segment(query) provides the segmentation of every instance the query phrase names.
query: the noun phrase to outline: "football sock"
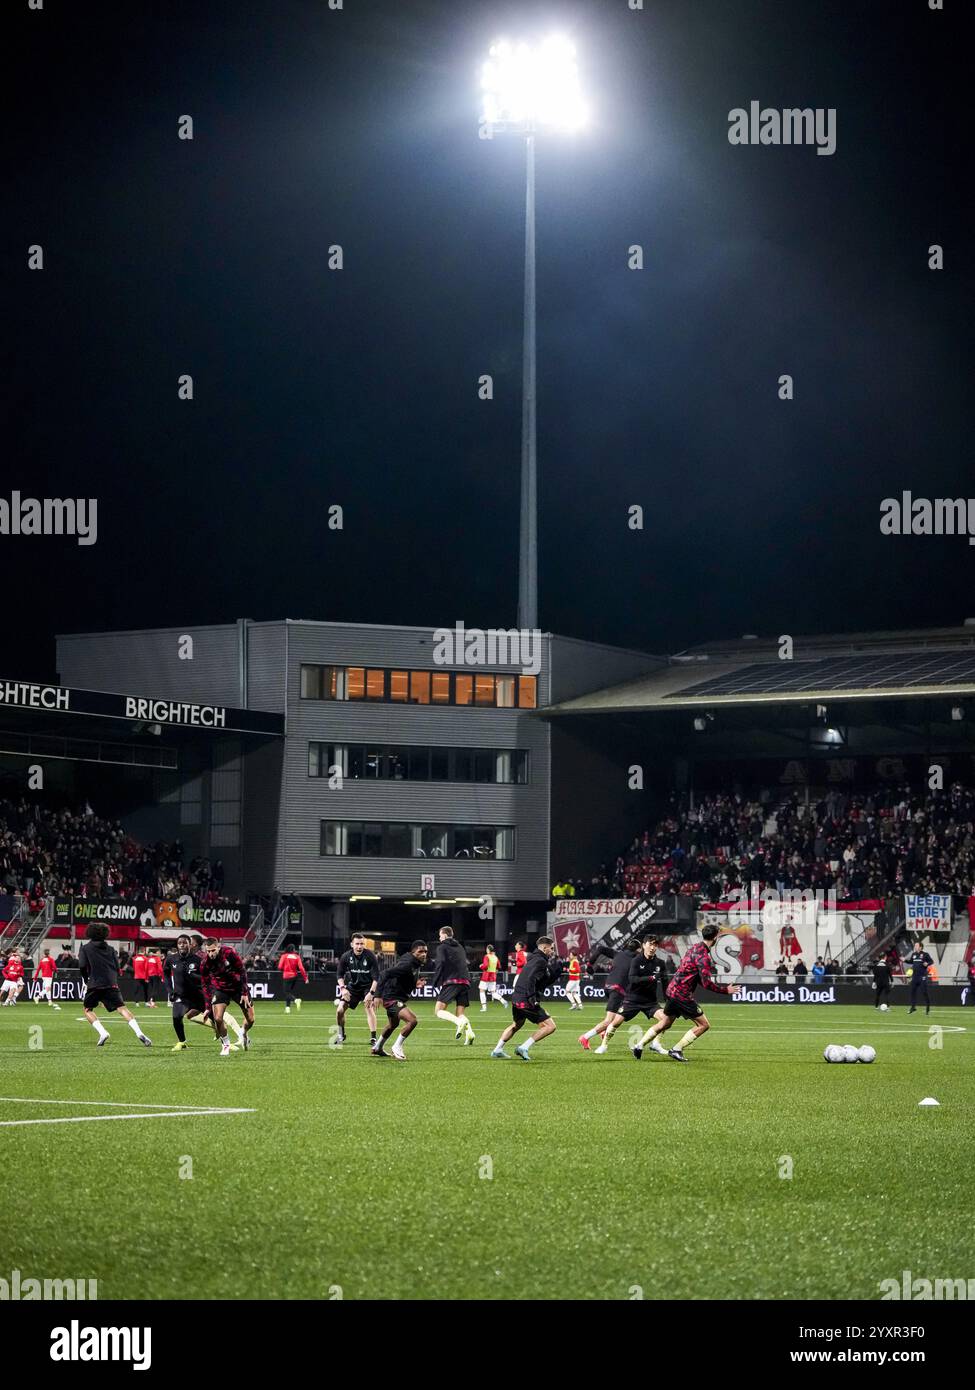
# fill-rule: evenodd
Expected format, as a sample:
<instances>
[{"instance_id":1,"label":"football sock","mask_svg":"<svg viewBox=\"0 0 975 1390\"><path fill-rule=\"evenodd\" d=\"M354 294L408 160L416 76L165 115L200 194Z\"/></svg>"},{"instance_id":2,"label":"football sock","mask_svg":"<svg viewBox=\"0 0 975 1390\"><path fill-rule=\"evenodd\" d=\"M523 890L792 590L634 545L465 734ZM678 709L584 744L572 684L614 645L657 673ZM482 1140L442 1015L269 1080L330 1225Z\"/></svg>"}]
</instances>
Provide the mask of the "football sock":
<instances>
[{"instance_id":1,"label":"football sock","mask_svg":"<svg viewBox=\"0 0 975 1390\"><path fill-rule=\"evenodd\" d=\"M182 1016L172 1019L174 1030L177 1036L179 1042L185 1042L185 1030Z\"/></svg>"},{"instance_id":2,"label":"football sock","mask_svg":"<svg viewBox=\"0 0 975 1390\"><path fill-rule=\"evenodd\" d=\"M107 1036L107 1031L98 1019L92 1020L92 1026L96 1031L100 1037Z\"/></svg>"},{"instance_id":3,"label":"football sock","mask_svg":"<svg viewBox=\"0 0 975 1390\"><path fill-rule=\"evenodd\" d=\"M526 1050L530 1049L533 1044L535 1040L530 1036L522 1045Z\"/></svg>"},{"instance_id":4,"label":"football sock","mask_svg":"<svg viewBox=\"0 0 975 1390\"><path fill-rule=\"evenodd\" d=\"M448 1010L444 1009L438 1011L436 1016L441 1019L445 1019L456 1024L460 1024L460 1021L455 1014L452 1013Z\"/></svg>"},{"instance_id":5,"label":"football sock","mask_svg":"<svg viewBox=\"0 0 975 1390\"><path fill-rule=\"evenodd\" d=\"M589 1030L583 1035L587 1039L591 1039L598 1035L598 1030L595 1026Z\"/></svg>"},{"instance_id":6,"label":"football sock","mask_svg":"<svg viewBox=\"0 0 975 1390\"><path fill-rule=\"evenodd\" d=\"M693 1030L689 1030L680 1041L676 1045L676 1050L682 1051L695 1042L698 1036Z\"/></svg>"},{"instance_id":7,"label":"football sock","mask_svg":"<svg viewBox=\"0 0 975 1390\"><path fill-rule=\"evenodd\" d=\"M128 1025L136 1035L138 1037L144 1036L137 1019L133 1018L128 1021Z\"/></svg>"}]
</instances>

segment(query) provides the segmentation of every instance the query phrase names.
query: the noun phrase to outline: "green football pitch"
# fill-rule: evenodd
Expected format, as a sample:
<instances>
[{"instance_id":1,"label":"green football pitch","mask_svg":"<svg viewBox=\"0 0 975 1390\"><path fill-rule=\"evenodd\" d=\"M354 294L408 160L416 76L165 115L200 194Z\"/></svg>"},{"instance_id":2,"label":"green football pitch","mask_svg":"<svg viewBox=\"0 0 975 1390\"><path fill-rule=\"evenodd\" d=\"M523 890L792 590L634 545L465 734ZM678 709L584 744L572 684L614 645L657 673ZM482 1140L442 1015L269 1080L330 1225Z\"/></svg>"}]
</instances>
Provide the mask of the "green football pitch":
<instances>
[{"instance_id":1,"label":"green football pitch","mask_svg":"<svg viewBox=\"0 0 975 1390\"><path fill-rule=\"evenodd\" d=\"M465 1049L423 1003L405 1064L370 1057L362 1011L350 1016L349 1040L341 1050L328 1045L333 1007L313 1002L287 1017L279 1004L259 1004L252 1051L221 1059L211 1035L190 1024L188 1050L175 1056L168 1008L139 1012L155 1047L144 1050L121 1019L109 1020L113 1041L100 1051L76 1004L59 1012L22 1002L0 1010L0 1134L4 1193L0 1277L97 1279L99 1298L532 1299L778 1298L875 1299L885 1278L975 1276L971 1191L975 1103L975 1010L942 1008L908 1017L906 1008L721 1006L711 1009L712 1031L690 1050L687 1066L650 1053L636 1063L621 1029L603 1058L584 1053L575 1038L603 1014L595 1004L578 1013L554 1006L559 1031L536 1048L530 1064L489 1058L508 1011L472 1012L477 1042ZM826 1065L821 1054L829 1042L871 1043L879 1054L873 1065Z\"/></svg>"}]
</instances>

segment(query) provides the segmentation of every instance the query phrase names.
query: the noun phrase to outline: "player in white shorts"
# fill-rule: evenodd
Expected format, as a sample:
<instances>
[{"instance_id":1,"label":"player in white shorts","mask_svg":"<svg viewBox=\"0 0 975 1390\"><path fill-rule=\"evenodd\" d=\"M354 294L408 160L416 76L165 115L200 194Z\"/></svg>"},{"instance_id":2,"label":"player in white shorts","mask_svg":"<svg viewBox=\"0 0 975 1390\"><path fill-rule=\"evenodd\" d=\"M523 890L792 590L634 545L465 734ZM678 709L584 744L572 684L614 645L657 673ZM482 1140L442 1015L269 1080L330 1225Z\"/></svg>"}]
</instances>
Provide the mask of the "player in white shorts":
<instances>
[{"instance_id":1,"label":"player in white shorts","mask_svg":"<svg viewBox=\"0 0 975 1390\"><path fill-rule=\"evenodd\" d=\"M51 955L49 948L45 948L33 976L33 980L41 979L41 988L43 1000L56 1011L60 1011L60 1006L55 1003L53 997L53 984L56 971L56 964Z\"/></svg>"},{"instance_id":2,"label":"player in white shorts","mask_svg":"<svg viewBox=\"0 0 975 1390\"><path fill-rule=\"evenodd\" d=\"M23 982L24 967L19 948L13 948L3 968L2 974L3 978L0 988L0 1002L5 1006L10 1006L15 1004L24 987Z\"/></svg>"},{"instance_id":3,"label":"player in white shorts","mask_svg":"<svg viewBox=\"0 0 975 1390\"><path fill-rule=\"evenodd\" d=\"M566 997L572 1010L581 1010L583 1006L581 998L581 963L576 951L569 951L568 977L565 988Z\"/></svg>"}]
</instances>

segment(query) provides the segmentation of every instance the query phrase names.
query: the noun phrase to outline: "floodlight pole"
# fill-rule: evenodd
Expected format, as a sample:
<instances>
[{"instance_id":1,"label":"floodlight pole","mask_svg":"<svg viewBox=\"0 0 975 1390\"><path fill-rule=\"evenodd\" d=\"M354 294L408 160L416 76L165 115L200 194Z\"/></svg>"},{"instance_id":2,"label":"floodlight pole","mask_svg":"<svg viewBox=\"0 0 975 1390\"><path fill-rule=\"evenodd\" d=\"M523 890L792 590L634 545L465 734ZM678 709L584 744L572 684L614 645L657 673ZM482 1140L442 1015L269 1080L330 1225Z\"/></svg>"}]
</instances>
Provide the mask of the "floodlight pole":
<instances>
[{"instance_id":1,"label":"floodlight pole","mask_svg":"<svg viewBox=\"0 0 975 1390\"><path fill-rule=\"evenodd\" d=\"M538 624L537 547L536 364L536 281L535 258L535 166L534 131L529 128L526 138L526 203L523 360L523 387L519 572L518 625L521 630L535 630Z\"/></svg>"}]
</instances>

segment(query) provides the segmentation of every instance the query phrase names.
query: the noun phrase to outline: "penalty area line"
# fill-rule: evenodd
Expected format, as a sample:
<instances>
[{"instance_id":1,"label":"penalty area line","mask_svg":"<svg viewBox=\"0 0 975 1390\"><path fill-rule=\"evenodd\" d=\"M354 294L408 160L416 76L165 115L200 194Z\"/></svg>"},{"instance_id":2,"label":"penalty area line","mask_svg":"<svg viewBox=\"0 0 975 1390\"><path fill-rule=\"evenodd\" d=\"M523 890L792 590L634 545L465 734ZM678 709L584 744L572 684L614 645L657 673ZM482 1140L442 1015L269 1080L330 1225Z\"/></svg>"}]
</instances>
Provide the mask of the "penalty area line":
<instances>
[{"instance_id":1,"label":"penalty area line","mask_svg":"<svg viewBox=\"0 0 975 1390\"><path fill-rule=\"evenodd\" d=\"M201 1110L185 1109L181 1110L171 1109L166 1110L156 1109L144 1112L84 1115L34 1119L10 1120L0 1120L0 1127L11 1127L104 1121L133 1120L151 1118L163 1118L231 1115L236 1114L257 1113L253 1108L210 1108Z\"/></svg>"}]
</instances>

